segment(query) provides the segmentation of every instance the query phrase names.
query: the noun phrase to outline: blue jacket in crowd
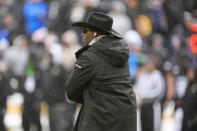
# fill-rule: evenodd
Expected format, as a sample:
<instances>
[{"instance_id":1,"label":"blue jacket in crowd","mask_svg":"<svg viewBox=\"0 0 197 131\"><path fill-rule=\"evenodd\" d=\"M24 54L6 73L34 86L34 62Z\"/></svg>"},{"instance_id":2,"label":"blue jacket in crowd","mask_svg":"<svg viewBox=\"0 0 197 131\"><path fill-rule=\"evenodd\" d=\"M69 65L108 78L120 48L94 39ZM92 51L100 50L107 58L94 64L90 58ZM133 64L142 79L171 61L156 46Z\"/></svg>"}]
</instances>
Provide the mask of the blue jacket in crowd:
<instances>
[{"instance_id":1,"label":"blue jacket in crowd","mask_svg":"<svg viewBox=\"0 0 197 131\"><path fill-rule=\"evenodd\" d=\"M49 11L47 3L46 3L43 1L38 2L34 2L30 0L26 2L23 9L23 13L25 21L25 29L27 34L31 34L38 29L42 27L46 26L47 18L48 20L48 13Z\"/></svg>"}]
</instances>

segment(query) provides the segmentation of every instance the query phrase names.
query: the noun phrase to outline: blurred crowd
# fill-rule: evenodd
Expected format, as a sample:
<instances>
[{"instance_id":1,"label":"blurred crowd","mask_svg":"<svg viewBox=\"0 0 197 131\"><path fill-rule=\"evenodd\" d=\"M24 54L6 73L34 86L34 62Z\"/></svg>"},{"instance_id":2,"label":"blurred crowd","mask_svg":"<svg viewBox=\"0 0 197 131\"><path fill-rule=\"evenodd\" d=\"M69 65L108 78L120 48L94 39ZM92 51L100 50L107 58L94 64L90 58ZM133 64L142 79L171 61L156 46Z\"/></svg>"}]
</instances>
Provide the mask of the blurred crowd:
<instances>
[{"instance_id":1,"label":"blurred crowd","mask_svg":"<svg viewBox=\"0 0 197 131\"><path fill-rule=\"evenodd\" d=\"M21 93L24 98L22 105L22 126L25 131L32 130L32 126L38 131L42 130L40 119L41 102L45 102L48 106L49 122L51 131L72 131L75 120L75 116L79 107L67 98L64 85L75 62L75 52L83 46L81 39L81 30L71 27L72 23L78 21L83 21L89 11L97 11L107 13L113 18L114 22L112 28L121 34L128 44L130 51L129 64L131 77L134 89L136 93L138 106L138 131L197 131L197 83L196 79L197 59L196 53L192 52L191 46L197 44L190 42L197 40L197 38L190 38L197 33L197 0L0 0L0 131L6 131L5 123L3 121L7 108L6 103L7 97L17 92Z\"/></svg>"}]
</instances>

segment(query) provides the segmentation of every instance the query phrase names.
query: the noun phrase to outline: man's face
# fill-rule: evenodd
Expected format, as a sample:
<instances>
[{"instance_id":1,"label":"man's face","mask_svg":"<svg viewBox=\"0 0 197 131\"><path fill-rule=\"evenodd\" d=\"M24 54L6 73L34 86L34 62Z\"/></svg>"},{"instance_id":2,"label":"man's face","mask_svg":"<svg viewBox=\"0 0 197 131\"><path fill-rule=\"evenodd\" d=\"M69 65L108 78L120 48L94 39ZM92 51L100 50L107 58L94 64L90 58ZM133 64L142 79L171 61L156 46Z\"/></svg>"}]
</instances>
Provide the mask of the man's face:
<instances>
[{"instance_id":1,"label":"man's face","mask_svg":"<svg viewBox=\"0 0 197 131\"><path fill-rule=\"evenodd\" d=\"M84 28L83 31L82 36L82 40L85 45L87 45L92 41L90 40L94 39L94 34L93 36L94 32L93 33L90 29Z\"/></svg>"}]
</instances>

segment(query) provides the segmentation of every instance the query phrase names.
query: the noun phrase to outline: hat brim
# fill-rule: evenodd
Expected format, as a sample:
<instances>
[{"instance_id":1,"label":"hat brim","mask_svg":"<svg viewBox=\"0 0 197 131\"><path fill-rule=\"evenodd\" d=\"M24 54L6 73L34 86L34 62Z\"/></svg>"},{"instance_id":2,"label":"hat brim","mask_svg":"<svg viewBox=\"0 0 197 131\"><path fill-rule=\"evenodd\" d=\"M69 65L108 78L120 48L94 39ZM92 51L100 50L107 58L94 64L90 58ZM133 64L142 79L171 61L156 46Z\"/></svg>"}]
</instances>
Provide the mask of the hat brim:
<instances>
[{"instance_id":1,"label":"hat brim","mask_svg":"<svg viewBox=\"0 0 197 131\"><path fill-rule=\"evenodd\" d=\"M122 38L122 37L119 33L112 29L108 31L103 30L99 28L94 25L84 22L76 22L71 25L74 26L85 28L89 28L93 30L102 32L106 34L116 36L114 37Z\"/></svg>"}]
</instances>

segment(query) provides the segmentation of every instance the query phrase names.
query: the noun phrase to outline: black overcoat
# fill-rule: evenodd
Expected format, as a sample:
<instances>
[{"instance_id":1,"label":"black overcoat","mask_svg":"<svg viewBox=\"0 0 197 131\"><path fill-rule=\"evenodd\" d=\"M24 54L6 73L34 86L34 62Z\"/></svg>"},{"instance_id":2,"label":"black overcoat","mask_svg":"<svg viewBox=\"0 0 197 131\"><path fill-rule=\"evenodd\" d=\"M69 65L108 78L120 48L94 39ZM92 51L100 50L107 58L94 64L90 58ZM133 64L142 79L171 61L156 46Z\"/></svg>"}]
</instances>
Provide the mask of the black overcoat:
<instances>
[{"instance_id":1,"label":"black overcoat","mask_svg":"<svg viewBox=\"0 0 197 131\"><path fill-rule=\"evenodd\" d=\"M135 94L132 87L129 74L128 61L128 56L129 52L128 47L124 40L120 38L116 38L111 36L106 36L96 41L92 46L86 46L81 49L76 53L77 61L73 70L66 84L66 89L68 97L72 100L76 102L82 103L82 108L81 108L75 128L76 131L136 131L136 99Z\"/></svg>"}]
</instances>

